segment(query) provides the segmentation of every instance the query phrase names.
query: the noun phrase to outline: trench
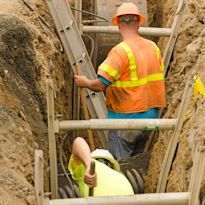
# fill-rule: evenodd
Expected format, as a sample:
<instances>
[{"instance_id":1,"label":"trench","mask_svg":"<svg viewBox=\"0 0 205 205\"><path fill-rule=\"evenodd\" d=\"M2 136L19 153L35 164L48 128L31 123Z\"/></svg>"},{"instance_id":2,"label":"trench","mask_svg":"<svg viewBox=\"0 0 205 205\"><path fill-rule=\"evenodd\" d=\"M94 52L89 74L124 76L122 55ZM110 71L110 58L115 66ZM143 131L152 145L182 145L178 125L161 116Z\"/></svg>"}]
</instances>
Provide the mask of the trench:
<instances>
[{"instance_id":1,"label":"trench","mask_svg":"<svg viewBox=\"0 0 205 205\"><path fill-rule=\"evenodd\" d=\"M49 166L46 99L46 88L45 83L48 78L54 79L55 99L55 113L58 118L64 120L73 119L73 75L66 55L59 40L55 26L45 1L41 0L34 0L28 1L34 10L29 9L21 0L8 1L1 0L0 19L0 129L0 204L8 204L31 205L36 204L34 188L34 149L41 149L44 153L44 188L45 192L49 191ZM170 71L166 79L167 89L167 107L163 118L176 118L185 84L193 70L197 70L203 83L205 78L204 68L205 52L205 33L204 24L205 2L201 0L193 0L187 5L179 35L171 60ZM191 100L187 119L184 124L179 140L178 146L169 176L166 192L187 191L193 163L194 152L198 142L204 143L204 121L205 115L204 98L199 96L197 102ZM127 160L122 160L121 165L124 170L134 168L141 171L145 178L145 193L155 193L159 173L168 141L173 133L163 131L154 139L154 143L149 153L143 154L144 141L139 144L136 155ZM165 0L158 1L148 0L148 25L158 27L170 27L179 1ZM98 37L98 45L94 48L92 61L96 68L102 61L113 44L108 42L119 42L119 37L108 36ZM63 142L62 148L64 154L63 163L67 168L67 161L70 156L73 138L71 131L57 137L58 146ZM58 158L59 187L64 187L67 182ZM93 1L83 0L83 9L95 13ZM167 38L149 38L157 43L163 52ZM88 36L84 36L83 38L89 53L93 50ZM93 20L93 17L83 14L83 20ZM101 147L100 141L95 133L96 146ZM42 23L38 15L45 19L49 27ZM78 132L79 135L85 136L86 132ZM204 185L200 194L204 197ZM96 50L100 50L100 54L96 55ZM75 1L68 1L73 5ZM107 39L101 42L101 38ZM90 36L95 39L95 35ZM58 157L60 148L58 147Z\"/></svg>"}]
</instances>

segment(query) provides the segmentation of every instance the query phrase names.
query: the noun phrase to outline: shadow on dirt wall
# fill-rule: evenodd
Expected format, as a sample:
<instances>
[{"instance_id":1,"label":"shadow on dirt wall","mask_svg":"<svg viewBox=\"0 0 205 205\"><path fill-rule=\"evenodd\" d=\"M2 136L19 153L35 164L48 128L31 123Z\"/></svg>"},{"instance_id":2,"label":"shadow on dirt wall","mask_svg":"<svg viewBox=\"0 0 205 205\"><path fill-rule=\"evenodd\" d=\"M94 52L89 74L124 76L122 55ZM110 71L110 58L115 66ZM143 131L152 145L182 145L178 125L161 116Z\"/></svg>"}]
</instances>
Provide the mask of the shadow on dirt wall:
<instances>
[{"instance_id":1,"label":"shadow on dirt wall","mask_svg":"<svg viewBox=\"0 0 205 205\"><path fill-rule=\"evenodd\" d=\"M3 79L4 85L7 91L11 92L12 95L18 98L21 102L23 106L23 112L26 118L32 129L33 135L41 138L40 142L41 141L46 138L47 134L46 121L47 121L46 116L45 97L42 92L38 90L37 82L38 82L40 75L40 69L41 67L37 60L34 48L32 44L32 41L34 37L32 33L26 26L24 23L15 17L6 15L0 15L0 74Z\"/></svg>"}]
</instances>

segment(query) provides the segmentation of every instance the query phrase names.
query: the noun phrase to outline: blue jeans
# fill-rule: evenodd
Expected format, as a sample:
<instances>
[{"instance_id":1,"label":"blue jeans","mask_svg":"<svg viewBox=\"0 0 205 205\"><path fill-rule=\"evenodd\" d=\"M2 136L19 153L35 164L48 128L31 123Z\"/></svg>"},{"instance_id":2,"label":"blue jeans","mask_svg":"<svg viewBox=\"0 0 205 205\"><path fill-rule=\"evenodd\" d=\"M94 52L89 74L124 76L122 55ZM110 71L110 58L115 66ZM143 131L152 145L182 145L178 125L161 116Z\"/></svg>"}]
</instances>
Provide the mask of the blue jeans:
<instances>
[{"instance_id":1,"label":"blue jeans","mask_svg":"<svg viewBox=\"0 0 205 205\"><path fill-rule=\"evenodd\" d=\"M108 149L114 157L116 160L124 159L130 156L134 153L136 145L142 138L147 136L151 132L147 131L129 130L122 131L120 130L114 130L109 132L108 137ZM124 113L116 113L109 111L108 114L108 118L111 119L129 119L158 118L158 109L151 109L146 112L138 113L132 113L128 114Z\"/></svg>"}]
</instances>

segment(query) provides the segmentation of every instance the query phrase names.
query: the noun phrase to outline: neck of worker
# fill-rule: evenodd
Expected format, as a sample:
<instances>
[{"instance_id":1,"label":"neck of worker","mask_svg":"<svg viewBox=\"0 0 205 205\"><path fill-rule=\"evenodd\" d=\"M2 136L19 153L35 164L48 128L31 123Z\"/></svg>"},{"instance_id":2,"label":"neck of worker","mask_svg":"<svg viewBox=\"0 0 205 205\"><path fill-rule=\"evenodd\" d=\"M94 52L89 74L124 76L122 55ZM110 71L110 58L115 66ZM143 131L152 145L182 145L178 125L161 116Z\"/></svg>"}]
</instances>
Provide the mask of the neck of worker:
<instances>
[{"instance_id":1,"label":"neck of worker","mask_svg":"<svg viewBox=\"0 0 205 205\"><path fill-rule=\"evenodd\" d=\"M138 33L139 28L138 24L133 24L135 25L119 25L119 30L123 40L129 39L130 38L135 37L139 35L139 31Z\"/></svg>"}]
</instances>

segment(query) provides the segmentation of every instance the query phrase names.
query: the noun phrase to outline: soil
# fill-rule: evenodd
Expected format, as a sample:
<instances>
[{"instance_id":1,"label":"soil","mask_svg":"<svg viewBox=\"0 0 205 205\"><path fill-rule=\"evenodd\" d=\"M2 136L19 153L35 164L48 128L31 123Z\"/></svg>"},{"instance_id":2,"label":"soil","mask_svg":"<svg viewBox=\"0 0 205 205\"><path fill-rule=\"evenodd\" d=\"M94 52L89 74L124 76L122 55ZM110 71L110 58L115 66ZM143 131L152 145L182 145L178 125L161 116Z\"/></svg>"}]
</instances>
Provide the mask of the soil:
<instances>
[{"instance_id":1,"label":"soil","mask_svg":"<svg viewBox=\"0 0 205 205\"><path fill-rule=\"evenodd\" d=\"M55 113L63 119L72 119L73 89L73 75L69 63L57 34L52 18L48 10L45 0L11 0L0 0L0 118L0 204L7 205L32 205L36 204L34 189L34 149L41 149L44 153L44 187L47 192L49 183L48 178L49 171L48 162L47 112L46 107L46 81L49 77L54 80L55 98ZM199 73L203 82L205 81L204 63L205 59L205 0L192 0L187 3L174 52L171 61L169 73L166 80L167 88L167 107L163 118L176 118L186 82L194 70ZM193 163L194 152L197 144L204 144L205 137L204 132L205 108L204 98L200 97L196 102L190 101L188 116L179 139L178 146L169 176L166 191L187 191ZM140 163L147 174L146 181L146 192L155 192L160 169L169 139L174 132L160 132L159 137L156 137L154 147L147 156L138 156L139 164L135 164L137 169ZM171 27L179 0L162 0L158 1L148 0L149 25L157 27ZM168 38L153 38L163 50ZM89 2L85 1L84 9L93 9ZM71 146L70 142L65 146ZM59 135L58 140L62 140Z\"/></svg>"},{"instance_id":2,"label":"soil","mask_svg":"<svg viewBox=\"0 0 205 205\"><path fill-rule=\"evenodd\" d=\"M204 28L205 20L204 16L205 8L205 1L195 0L187 3L183 17L182 24L180 28L179 34L171 61L170 70L167 80L167 109L164 118L176 118L179 108L186 81L190 78L192 72L195 71L200 74L203 83L205 80L204 66L205 52L205 43L204 39L205 35L205 26ZM188 120L184 124L179 140L178 146L169 176L166 190L167 192L180 191L187 191L190 179L195 149L198 144L204 144L204 98L200 97L195 104L192 99L189 104ZM161 132L154 146L149 166L148 177L146 183L146 192L155 192L161 165L169 139L174 132ZM179 1L168 1L160 3L163 7L162 20L162 27L170 27L173 20L175 10ZM166 40L161 38L159 41L159 45L163 45Z\"/></svg>"},{"instance_id":3,"label":"soil","mask_svg":"<svg viewBox=\"0 0 205 205\"><path fill-rule=\"evenodd\" d=\"M45 183L45 191L48 190L48 145L47 122L46 99L46 81L49 77L54 79L55 90L57 101L55 101L55 110L57 114L61 114L63 118L72 119L72 73L67 58L60 48L61 44L55 32L53 21L48 12L47 7L44 1L28 1L35 11L31 11L21 0L17 0L11 1L1 0L0 19L0 117L0 198L0 204L7 205L13 204L32 205L36 204L36 200L34 192L34 153L35 149L40 149L44 151ZM50 28L46 27L39 19L40 14L50 24Z\"/></svg>"}]
</instances>

